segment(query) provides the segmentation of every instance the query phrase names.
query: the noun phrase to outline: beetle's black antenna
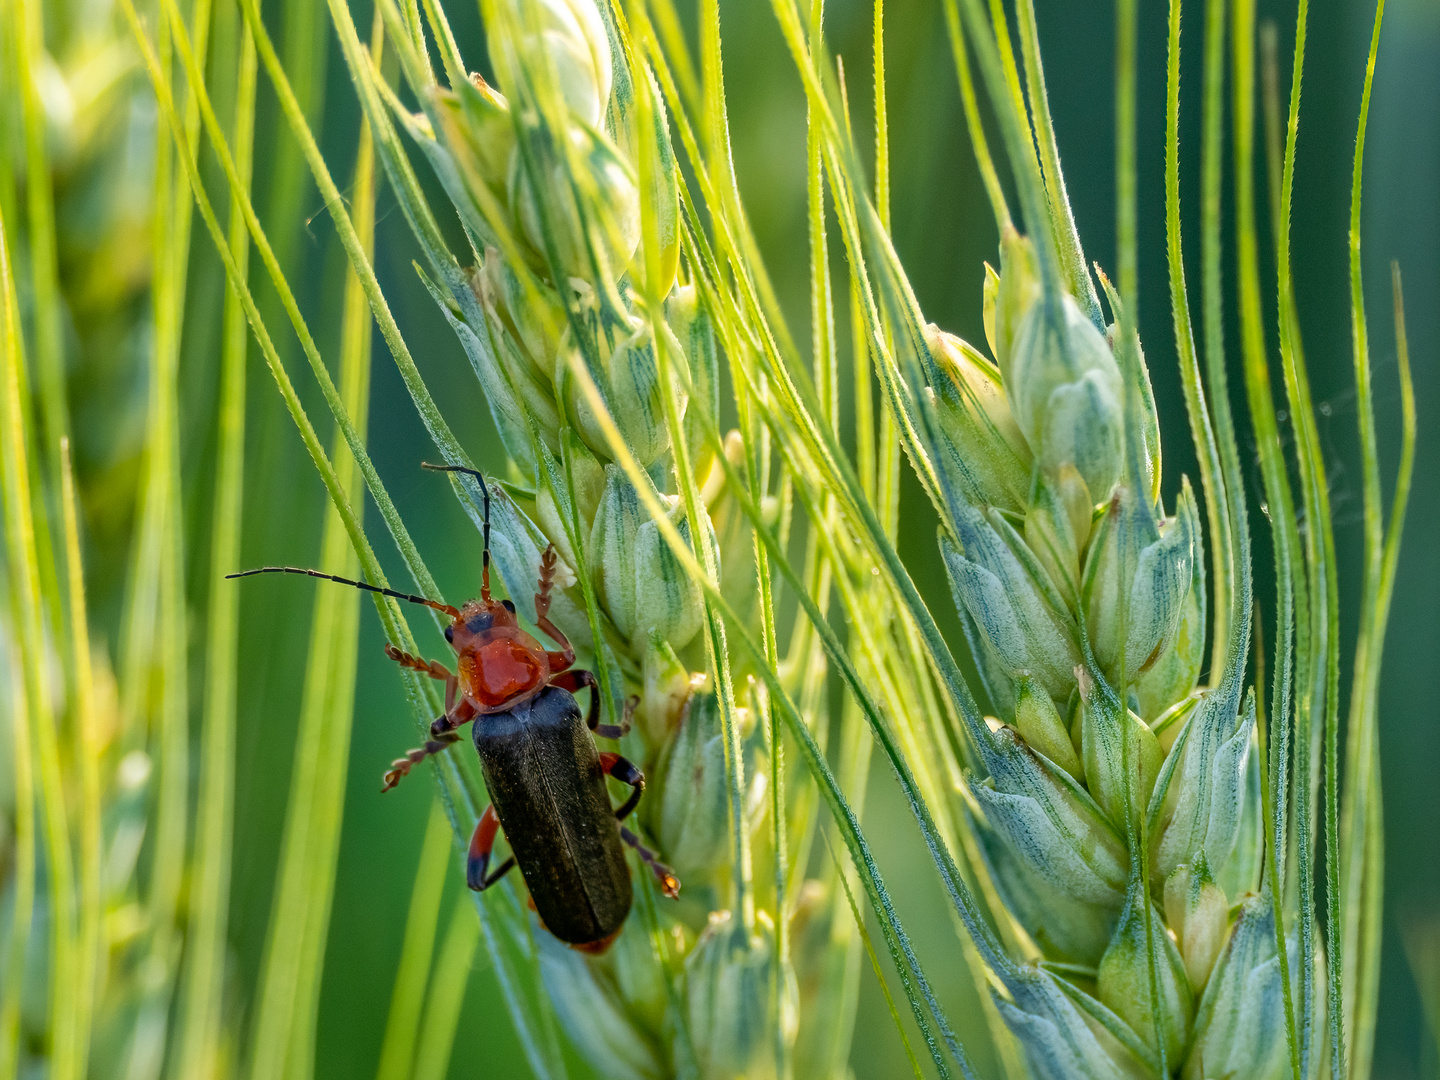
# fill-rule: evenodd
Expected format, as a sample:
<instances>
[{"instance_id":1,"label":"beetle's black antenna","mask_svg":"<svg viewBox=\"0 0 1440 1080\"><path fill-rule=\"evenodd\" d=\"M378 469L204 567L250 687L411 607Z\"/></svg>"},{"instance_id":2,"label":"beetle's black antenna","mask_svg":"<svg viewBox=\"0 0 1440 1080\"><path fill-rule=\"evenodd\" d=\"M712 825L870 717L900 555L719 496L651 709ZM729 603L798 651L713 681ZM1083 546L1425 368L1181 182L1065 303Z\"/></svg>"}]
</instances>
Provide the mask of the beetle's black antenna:
<instances>
[{"instance_id":1,"label":"beetle's black antenna","mask_svg":"<svg viewBox=\"0 0 1440 1080\"><path fill-rule=\"evenodd\" d=\"M454 465L439 465L422 462L421 468L433 471L465 474L474 477L479 483L483 498L482 600L488 603L490 599L489 571L490 563L490 494L489 489L481 472L469 467Z\"/></svg>"},{"instance_id":2,"label":"beetle's black antenna","mask_svg":"<svg viewBox=\"0 0 1440 1080\"><path fill-rule=\"evenodd\" d=\"M445 603L414 594L407 594L390 589L325 573L318 570L286 566L268 566L225 575L227 579L241 578L266 573L286 573L308 576L331 581L398 599L430 607L441 612L454 619L460 618L460 612L455 608Z\"/></svg>"}]
</instances>

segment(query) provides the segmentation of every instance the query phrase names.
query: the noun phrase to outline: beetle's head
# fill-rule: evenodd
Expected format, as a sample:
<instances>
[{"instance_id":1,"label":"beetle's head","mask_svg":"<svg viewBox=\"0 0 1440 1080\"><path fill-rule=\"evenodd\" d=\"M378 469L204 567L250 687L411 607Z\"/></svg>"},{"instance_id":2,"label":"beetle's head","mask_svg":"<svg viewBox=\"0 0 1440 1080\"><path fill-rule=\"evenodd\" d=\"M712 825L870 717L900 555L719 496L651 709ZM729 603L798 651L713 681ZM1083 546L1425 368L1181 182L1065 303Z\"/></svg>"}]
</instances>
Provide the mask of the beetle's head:
<instances>
[{"instance_id":1,"label":"beetle's head","mask_svg":"<svg viewBox=\"0 0 1440 1080\"><path fill-rule=\"evenodd\" d=\"M459 653L482 644L492 631L504 628L515 628L519 626L514 605L510 600L481 600L466 601L453 622L445 628L445 637Z\"/></svg>"}]
</instances>

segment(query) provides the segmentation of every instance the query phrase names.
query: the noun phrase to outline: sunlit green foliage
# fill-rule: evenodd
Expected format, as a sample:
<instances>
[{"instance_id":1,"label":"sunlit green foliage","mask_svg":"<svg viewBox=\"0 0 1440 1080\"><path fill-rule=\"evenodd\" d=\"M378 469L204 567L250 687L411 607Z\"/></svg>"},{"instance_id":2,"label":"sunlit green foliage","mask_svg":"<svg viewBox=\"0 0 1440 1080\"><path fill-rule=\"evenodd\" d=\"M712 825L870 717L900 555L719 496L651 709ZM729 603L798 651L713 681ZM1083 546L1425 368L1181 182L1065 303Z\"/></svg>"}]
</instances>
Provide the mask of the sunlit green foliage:
<instances>
[{"instance_id":1,"label":"sunlit green foliage","mask_svg":"<svg viewBox=\"0 0 1440 1080\"><path fill-rule=\"evenodd\" d=\"M1299 3L1286 106L1276 34L1247 0L1203 4L1203 79L1181 94L1181 0L1170 0L1164 170L1170 319L1199 484L1162 476L1160 447L1187 427L1157 407L1142 339L1137 204L1137 46L1137 4L1115 7L1115 284L1087 260L1062 171L1033 1L946 0L939 13L999 247L972 298L988 353L927 319L894 240L885 6L868 11L872 70L859 79L831 54L825 5L772 0L770 33L789 55L805 107L806 311L787 309L736 166L725 70L738 43L717 0L480 0L479 19L439 0L378 0L364 20L342 0L262 11L259 0L123 0L80 7L0 0L0 463L5 521L0 1077L302 1077L327 1071L323 990L356 927L335 916L361 665L364 605L358 592L290 583L285 607L253 616L230 570L290 557L383 586L396 553L409 591L442 596L411 527L412 484L443 504L441 479L384 481L372 453L372 384L417 416L440 461L492 473L495 583L534 624L542 567L556 567L552 617L597 676L604 724L629 724L619 746L650 778L634 828L684 883L632 858L636 900L624 934L603 958L563 948L530 913L519 874L481 895L456 888L454 868L487 799L478 763L462 744L415 771L406 789L433 785L392 972L372 972L377 1077L470 1075L451 1055L473 966L487 969L526 1067L537 1077L845 1078L866 956L915 1075L1123 1076L1368 1077L1374 1046L1383 902L1377 694L1417 428L1397 269L1394 284L1402 430L1397 478L1383 480L1360 254L1362 154L1384 5L1375 12L1350 192L1351 322L1363 493L1363 589L1343 715L1340 580L1325 452L1303 352L1290 240L1308 4ZM873 760L898 788L954 926L903 920L880 864L889 838L862 824ZM1192 96L1202 107L1198 320L1186 274L1179 115ZM384 732L398 754L443 708L434 680L401 674L413 724ZM419 256L403 285L375 237L381 208L395 206ZM409 653L445 655L394 600L375 599L385 638ZM257 845L237 813L250 768L282 811ZM452 398L458 385L485 400L499 445L482 455ZM255 702L286 708L282 763L251 741ZM328 501L307 551L294 489L314 468ZM452 472L450 492L471 523L476 578L482 498L473 478ZM299 239L310 208L339 241L321 273ZM977 1015L960 1018L931 979L964 968ZM1238 376L1259 470L1247 474L1228 381ZM437 373L428 347L449 331L471 371ZM339 88L356 137L322 137ZM395 548L376 552L368 502ZM434 302L396 317L404 289ZM1198 52L1199 0L1183 41ZM914 544L911 516L939 539Z\"/></svg>"}]
</instances>

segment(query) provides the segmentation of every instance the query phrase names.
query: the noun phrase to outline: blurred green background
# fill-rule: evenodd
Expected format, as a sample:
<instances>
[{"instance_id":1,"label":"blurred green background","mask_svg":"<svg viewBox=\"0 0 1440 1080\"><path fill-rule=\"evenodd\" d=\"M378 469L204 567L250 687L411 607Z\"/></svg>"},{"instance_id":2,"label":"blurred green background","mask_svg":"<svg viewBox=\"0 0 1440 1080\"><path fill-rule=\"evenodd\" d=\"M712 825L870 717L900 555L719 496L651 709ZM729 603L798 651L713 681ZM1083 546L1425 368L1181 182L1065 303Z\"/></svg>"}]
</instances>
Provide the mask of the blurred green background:
<instances>
[{"instance_id":1,"label":"blurred green background","mask_svg":"<svg viewBox=\"0 0 1440 1080\"><path fill-rule=\"evenodd\" d=\"M1375 1064L1377 1078L1440 1077L1440 1056L1424 1018L1440 1016L1440 550L1435 478L1440 465L1440 89L1440 1L1390 0L1380 50L1365 170L1364 260L1384 466L1394 468L1399 403L1390 317L1389 260L1403 267L1421 430L1412 503L1384 668L1381 719L1388 855L1384 971ZM1329 463L1344 612L1357 610L1361 501L1349 321L1346 235L1351 157L1372 5L1338 0L1310 11L1292 238L1302 330ZM431 793L425 782L379 797L380 771L414 739L400 684L390 664L361 663L337 889L326 963L317 1054L321 1078L373 1076ZM964 131L941 6L934 0L891 0L886 9L895 240L928 319L979 342L982 260L995 258L996 238ZM242 611L242 658L231 935L238 985L253 986L260 966L287 792L313 593L293 578L247 582ZM802 341L807 308L803 96L765 0L723 0L727 85L736 165L772 273ZM1107 4L1036 0L1051 99L1072 204L1089 258L1114 268L1112 14ZM1163 425L1167 488L1195 470L1175 367L1164 250L1162 173L1166 5L1140 4L1140 325ZM468 597L478 588L479 539L440 483L417 468L434 451L377 336L370 422L372 456L448 598ZM247 565L316 563L325 494L257 357L251 373L243 561ZM376 270L428 384L470 453L492 470L503 468L487 410L464 356L410 267L418 253L392 195L382 187L377 212ZM889 775L876 774L865 822L910 933L924 945L928 973L984 1069L989 1061L958 939L933 870ZM298 269L291 276L326 356L334 355L345 260L313 186L292 210L267 204L267 188L285 168L304 169L283 135L274 99L262 79L256 200L269 219L306 222L275 237ZM482 946L475 959L449 1074L453 1077L522 1077L526 1071ZM328 53L326 83L310 105L331 164L348 172L360 116L324 14L314 54ZM857 125L868 128L871 3L834 0L826 8L832 46L844 57ZM856 1077L904 1075L904 1056L872 975L866 970L852 1058ZM1185 20L1181 196L1193 210L1198 190L1200 4L1192 0ZM950 609L927 505L914 486L906 491L903 556L943 619ZM118 459L109 435L87 426L80 407L77 439L90 519L104 529L102 480ZM482 67L485 47L473 4L447 4L468 61ZM204 410L214 396L213 371L187 364L185 395ZM1260 16L1278 21L1284 68L1290 54L1294 7L1264 2ZM195 279L216 292L224 282L197 229ZM363 616L362 659L380 658L381 630L372 615ZM186 483L202 483L206 447L185 445ZM121 597L97 585L96 607L113 627ZM293 14L272 1L266 15L283 42ZM88 390L97 410L127 391L99 383ZM1260 589L1266 599L1268 537L1258 534ZM309 378L298 380L313 417L325 412ZM380 547L394 580L406 581L398 556ZM1185 220L1191 256L1198 253L1196 213Z\"/></svg>"}]
</instances>

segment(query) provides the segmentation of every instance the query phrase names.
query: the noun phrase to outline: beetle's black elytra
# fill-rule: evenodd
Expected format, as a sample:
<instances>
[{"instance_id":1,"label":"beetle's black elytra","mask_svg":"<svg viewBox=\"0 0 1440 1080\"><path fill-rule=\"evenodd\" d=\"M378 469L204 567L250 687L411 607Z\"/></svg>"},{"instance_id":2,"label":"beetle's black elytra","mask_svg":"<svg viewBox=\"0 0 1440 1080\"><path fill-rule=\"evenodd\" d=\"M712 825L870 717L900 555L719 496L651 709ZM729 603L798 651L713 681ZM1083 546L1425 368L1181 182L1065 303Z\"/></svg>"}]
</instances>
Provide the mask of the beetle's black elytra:
<instances>
[{"instance_id":1,"label":"beetle's black elytra","mask_svg":"<svg viewBox=\"0 0 1440 1080\"><path fill-rule=\"evenodd\" d=\"M474 726L474 740L491 800L540 918L551 933L569 944L585 944L608 938L620 929L632 903L632 884L619 829L606 787L600 757L573 695L551 685L512 710L486 718Z\"/></svg>"}]
</instances>

